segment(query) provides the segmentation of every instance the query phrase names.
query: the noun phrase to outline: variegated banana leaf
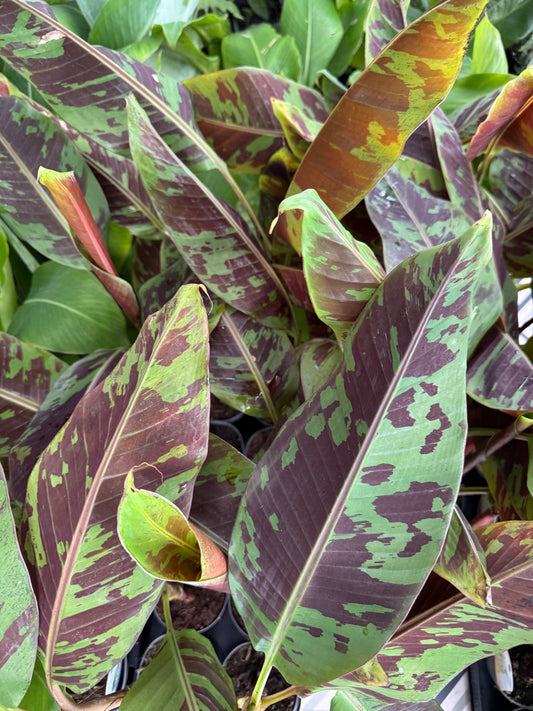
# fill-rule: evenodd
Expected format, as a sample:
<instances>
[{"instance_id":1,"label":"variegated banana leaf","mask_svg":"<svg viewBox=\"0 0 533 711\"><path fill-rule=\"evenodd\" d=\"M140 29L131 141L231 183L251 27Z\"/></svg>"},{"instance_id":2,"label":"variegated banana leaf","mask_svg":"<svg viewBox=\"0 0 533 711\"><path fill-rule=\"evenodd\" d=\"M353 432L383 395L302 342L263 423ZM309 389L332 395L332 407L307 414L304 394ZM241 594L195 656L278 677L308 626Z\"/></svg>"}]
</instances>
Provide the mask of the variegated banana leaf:
<instances>
[{"instance_id":1,"label":"variegated banana leaf","mask_svg":"<svg viewBox=\"0 0 533 711\"><path fill-rule=\"evenodd\" d=\"M289 190L289 195L311 187L317 190L324 201L339 218L355 206L397 160L408 137L431 113L448 93L459 71L470 34L486 4L486 0L447 0L431 8L394 38L355 81L334 109L303 159Z\"/></svg>"},{"instance_id":2,"label":"variegated banana leaf","mask_svg":"<svg viewBox=\"0 0 533 711\"><path fill-rule=\"evenodd\" d=\"M129 149L125 100L133 92L140 98L159 134L164 136L173 150L177 151L189 167L200 173L205 181L221 179L240 200L254 222L255 217L224 163L207 144L196 127L189 93L181 84L126 55L108 48L90 45L57 21L46 3L35 0L0 0L0 57L32 84L44 98L56 116L64 120L79 133L78 148L98 165L104 155L104 172L108 174L108 152L122 154ZM120 182L132 185L132 177L127 170L122 170ZM91 140L99 144L99 149L92 155Z\"/></svg>"},{"instance_id":3,"label":"variegated banana leaf","mask_svg":"<svg viewBox=\"0 0 533 711\"><path fill-rule=\"evenodd\" d=\"M9 453L10 494L14 499L23 502L25 498L27 483L32 470L40 455L71 415L76 405L87 389L96 385L111 371L123 354L121 350L97 351L77 361L63 371L51 388L22 434Z\"/></svg>"},{"instance_id":4,"label":"variegated banana leaf","mask_svg":"<svg viewBox=\"0 0 533 711\"><path fill-rule=\"evenodd\" d=\"M344 368L289 418L254 472L239 512L230 547L230 587L255 647L266 653L266 666L275 665L291 684L317 685L368 662L399 627L439 554L453 509L462 470L465 429L465 375L472 290L491 253L487 225L484 221L450 243L420 252L389 274L360 316L346 341Z\"/></svg>"},{"instance_id":5,"label":"variegated banana leaf","mask_svg":"<svg viewBox=\"0 0 533 711\"><path fill-rule=\"evenodd\" d=\"M483 214L485 207L482 203L478 185L471 166L465 155L461 139L453 124L439 107L433 113L429 120L448 194L453 205L461 208L472 221L478 220Z\"/></svg>"},{"instance_id":6,"label":"variegated banana leaf","mask_svg":"<svg viewBox=\"0 0 533 711\"><path fill-rule=\"evenodd\" d=\"M489 407L517 413L533 411L533 364L517 343L506 333L495 326L489 330L480 343L475 353L469 361L467 385L469 396Z\"/></svg>"},{"instance_id":7,"label":"variegated banana leaf","mask_svg":"<svg viewBox=\"0 0 533 711\"><path fill-rule=\"evenodd\" d=\"M0 100L0 202L2 208L2 221L6 227L34 249L48 258L68 266L86 270L90 267L79 252L71 236L68 224L45 188L36 181L39 166L45 163L57 170L73 170L78 179L80 187L89 205L92 214L102 232L107 233L109 213L104 195L94 176L72 142L55 122L45 114L36 110L20 97L3 95Z\"/></svg>"},{"instance_id":8,"label":"variegated banana leaf","mask_svg":"<svg viewBox=\"0 0 533 711\"><path fill-rule=\"evenodd\" d=\"M346 690L338 692L334 697L330 707L330 711L442 711L440 704L433 700L422 702L399 702L391 704L384 704L383 701L378 701Z\"/></svg>"},{"instance_id":9,"label":"variegated banana leaf","mask_svg":"<svg viewBox=\"0 0 533 711\"><path fill-rule=\"evenodd\" d=\"M247 315L226 307L210 337L210 380L212 392L218 397L238 410L253 416L269 418L275 423L279 418L282 410L295 396L299 383L296 353L290 340L284 332L269 328Z\"/></svg>"},{"instance_id":10,"label":"variegated banana leaf","mask_svg":"<svg viewBox=\"0 0 533 711\"><path fill-rule=\"evenodd\" d=\"M422 249L442 243L460 234L471 225L471 221L461 208L455 206L447 200L432 196L422 187L404 177L398 167L394 166L383 179L364 199L371 218L382 237L384 262L388 272L406 258Z\"/></svg>"},{"instance_id":11,"label":"variegated banana leaf","mask_svg":"<svg viewBox=\"0 0 533 711\"><path fill-rule=\"evenodd\" d=\"M322 97L314 90L262 69L237 67L198 76L185 80L184 84L191 93L196 119L199 127L215 150L227 163L231 169L248 172L259 172L273 154L283 146L284 133L272 107L271 98L289 103L302 112L305 118L322 123L327 119L329 113Z\"/></svg>"},{"instance_id":12,"label":"variegated banana leaf","mask_svg":"<svg viewBox=\"0 0 533 711\"><path fill-rule=\"evenodd\" d=\"M512 521L494 524L476 531L486 556L488 570L492 580L492 604L482 609L449 588L445 597L439 583L440 593L430 586L430 608L407 620L402 629L385 647L378 657L389 678L390 688L370 691L368 687L360 690L382 701L396 700L416 702L433 699L445 685L463 669L480 659L521 644L533 643L533 611L530 600L533 577L533 522ZM335 684L340 689L345 682L349 686L351 681L347 678Z\"/></svg>"},{"instance_id":13,"label":"variegated banana leaf","mask_svg":"<svg viewBox=\"0 0 533 711\"><path fill-rule=\"evenodd\" d=\"M529 278L533 271L533 195L526 198L516 206L511 215L508 231L504 238L503 249L505 260L513 276ZM526 181L525 176L520 176Z\"/></svg>"},{"instance_id":14,"label":"variegated banana leaf","mask_svg":"<svg viewBox=\"0 0 533 711\"><path fill-rule=\"evenodd\" d=\"M331 328L341 344L358 316L385 275L383 268L368 245L355 239L340 223L314 190L310 189L284 200L279 209L279 215L284 217L285 228L296 250L302 252L303 268L310 296L317 316Z\"/></svg>"},{"instance_id":15,"label":"variegated banana leaf","mask_svg":"<svg viewBox=\"0 0 533 711\"><path fill-rule=\"evenodd\" d=\"M121 704L122 711L144 711L148 708L153 708L159 711L234 711L238 708L231 680L217 658L210 642L203 636L193 630L175 631L173 640L169 635L165 637L162 648L141 675L139 679L128 692Z\"/></svg>"},{"instance_id":16,"label":"variegated banana leaf","mask_svg":"<svg viewBox=\"0 0 533 711\"><path fill-rule=\"evenodd\" d=\"M467 154L468 158L472 160L485 151L490 152L494 147L507 148L533 157L533 140L532 136L533 120L533 68L529 67L518 76L506 84L493 104L485 121L480 124L468 147Z\"/></svg>"},{"instance_id":17,"label":"variegated banana leaf","mask_svg":"<svg viewBox=\"0 0 533 711\"><path fill-rule=\"evenodd\" d=\"M0 456L7 456L12 445L13 446L43 402L53 384L59 377L61 372L67 367L65 363L46 351L6 333L0 333L0 419L2 423L2 430L0 436Z\"/></svg>"},{"instance_id":18,"label":"variegated banana leaf","mask_svg":"<svg viewBox=\"0 0 533 711\"><path fill-rule=\"evenodd\" d=\"M29 687L37 653L38 619L37 604L28 573L19 545L3 468L0 463L0 598L1 602L0 609L0 703L12 707L17 707Z\"/></svg>"},{"instance_id":19,"label":"variegated banana leaf","mask_svg":"<svg viewBox=\"0 0 533 711\"><path fill-rule=\"evenodd\" d=\"M497 510L502 520L533 520L533 472L532 468L533 456L533 439L530 433L526 438L515 439L500 449L486 460L480 463L480 467L486 479Z\"/></svg>"},{"instance_id":20,"label":"variegated banana leaf","mask_svg":"<svg viewBox=\"0 0 533 711\"><path fill-rule=\"evenodd\" d=\"M189 520L199 529L203 531L220 547L227 549L240 502L255 465L246 457L223 440L210 433L207 457L196 478Z\"/></svg>"},{"instance_id":21,"label":"variegated banana leaf","mask_svg":"<svg viewBox=\"0 0 533 711\"><path fill-rule=\"evenodd\" d=\"M207 382L208 337L207 320L197 284L182 288L165 307L146 321L136 341L108 377L83 397L65 426L48 446L30 476L26 505L25 547L32 564L40 610L40 644L49 685L65 685L74 690L87 690L122 658L134 642L158 596L161 585L135 565L121 545L116 532L116 512L127 472L134 467L138 485L158 492L174 502L188 515L195 476L205 457L207 448L209 401Z\"/></svg>"},{"instance_id":22,"label":"variegated banana leaf","mask_svg":"<svg viewBox=\"0 0 533 711\"><path fill-rule=\"evenodd\" d=\"M183 258L198 277L223 300L271 327L285 329L289 328L289 304L282 284L245 222L233 208L210 192L167 146L153 128L138 103L131 97L128 101L131 149L145 185L168 233L178 248Z\"/></svg>"},{"instance_id":23,"label":"variegated banana leaf","mask_svg":"<svg viewBox=\"0 0 533 711\"><path fill-rule=\"evenodd\" d=\"M313 339L308 341L299 349L301 386L305 399L309 399L325 386L327 382L332 376L342 365L342 352L337 343L329 339Z\"/></svg>"},{"instance_id":24,"label":"variegated banana leaf","mask_svg":"<svg viewBox=\"0 0 533 711\"><path fill-rule=\"evenodd\" d=\"M297 159L301 160L322 126L322 122L309 118L302 109L287 102L272 98L271 100L274 113L282 127L285 138L289 148Z\"/></svg>"},{"instance_id":25,"label":"variegated banana leaf","mask_svg":"<svg viewBox=\"0 0 533 711\"><path fill-rule=\"evenodd\" d=\"M380 54L389 42L393 40L396 35L404 29L407 24L406 14L407 8L404 0L374 0L370 6L366 22L365 45L365 61L367 65Z\"/></svg>"}]
</instances>

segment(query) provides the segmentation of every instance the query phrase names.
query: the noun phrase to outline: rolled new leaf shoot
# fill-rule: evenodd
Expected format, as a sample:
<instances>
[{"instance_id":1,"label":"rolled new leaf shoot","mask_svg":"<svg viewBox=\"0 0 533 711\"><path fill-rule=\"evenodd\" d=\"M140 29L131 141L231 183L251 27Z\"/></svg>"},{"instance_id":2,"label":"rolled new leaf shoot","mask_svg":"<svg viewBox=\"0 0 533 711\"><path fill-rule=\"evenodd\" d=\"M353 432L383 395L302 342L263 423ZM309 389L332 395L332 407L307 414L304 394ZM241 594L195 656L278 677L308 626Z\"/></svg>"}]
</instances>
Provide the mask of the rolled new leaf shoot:
<instances>
[{"instance_id":1,"label":"rolled new leaf shoot","mask_svg":"<svg viewBox=\"0 0 533 711\"><path fill-rule=\"evenodd\" d=\"M189 522L179 508L159 494L135 488L133 470L130 470L125 480L124 491L118 510L118 532L122 545L144 571L156 578L199 585L222 590L226 590L226 560L224 555L210 539Z\"/></svg>"}]
</instances>

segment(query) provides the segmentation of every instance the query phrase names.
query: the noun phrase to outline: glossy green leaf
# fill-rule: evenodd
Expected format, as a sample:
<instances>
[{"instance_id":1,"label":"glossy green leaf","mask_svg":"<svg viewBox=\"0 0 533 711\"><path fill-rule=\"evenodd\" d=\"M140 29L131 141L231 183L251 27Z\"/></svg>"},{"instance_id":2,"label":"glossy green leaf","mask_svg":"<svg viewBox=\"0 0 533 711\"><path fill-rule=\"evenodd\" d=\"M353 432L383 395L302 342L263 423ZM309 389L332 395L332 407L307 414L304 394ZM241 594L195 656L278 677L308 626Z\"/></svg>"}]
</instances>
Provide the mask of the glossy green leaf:
<instances>
[{"instance_id":1,"label":"glossy green leaf","mask_svg":"<svg viewBox=\"0 0 533 711\"><path fill-rule=\"evenodd\" d=\"M61 373L67 367L64 363L50 353L29 343L25 343L6 333L0 333L0 419L2 423L0 438L0 456L7 456L11 447L22 433L44 400L48 392Z\"/></svg>"},{"instance_id":2,"label":"glossy green leaf","mask_svg":"<svg viewBox=\"0 0 533 711\"><path fill-rule=\"evenodd\" d=\"M509 69L504 47L500 33L485 14L477 26L473 36L473 42L471 74L483 74L487 73L504 74L508 73Z\"/></svg>"},{"instance_id":3,"label":"glossy green leaf","mask_svg":"<svg viewBox=\"0 0 533 711\"><path fill-rule=\"evenodd\" d=\"M31 106L22 98L15 96L1 96L0 101L0 200L2 207L2 222L20 238L49 259L79 269L88 269L87 265L73 242L67 223L45 189L36 180L39 166L44 163L58 170L72 170L77 176L81 190L87 200L91 212L101 231L106 233L109 214L104 195L94 176L72 142L49 116Z\"/></svg>"},{"instance_id":4,"label":"glossy green leaf","mask_svg":"<svg viewBox=\"0 0 533 711\"><path fill-rule=\"evenodd\" d=\"M474 532L461 510L456 506L454 510L444 544L434 569L436 573L453 584L463 595L476 604L482 607L489 606L492 600L491 581L487 570L485 555Z\"/></svg>"},{"instance_id":5,"label":"glossy green leaf","mask_svg":"<svg viewBox=\"0 0 533 711\"><path fill-rule=\"evenodd\" d=\"M343 35L333 57L328 66L329 72L336 77L342 76L348 69L352 63L357 52L362 44L367 26L367 20L369 9L372 5L372 0L351 0L344 4L342 8L337 5L343 28Z\"/></svg>"},{"instance_id":6,"label":"glossy green leaf","mask_svg":"<svg viewBox=\"0 0 533 711\"><path fill-rule=\"evenodd\" d=\"M314 190L307 190L300 194L289 197L280 205L279 213L284 219L285 227L295 248L302 253L304 274L315 311L319 318L331 328L341 343L364 307L385 276L385 272L370 248L365 244L356 240L340 223Z\"/></svg>"},{"instance_id":7,"label":"glossy green leaf","mask_svg":"<svg viewBox=\"0 0 533 711\"><path fill-rule=\"evenodd\" d=\"M0 700L8 706L18 706L30 684L37 651L38 617L37 604L28 573L19 545L15 525L11 511L6 479L3 469L0 463L0 598L2 602L0 609L0 637L2 641L0 653Z\"/></svg>"},{"instance_id":8,"label":"glossy green leaf","mask_svg":"<svg viewBox=\"0 0 533 711\"><path fill-rule=\"evenodd\" d=\"M124 315L111 297L91 272L77 270L52 262L46 262L37 269L33 277L30 293L13 317L9 330L12 335L58 353L84 354L100 348L115 348L129 345Z\"/></svg>"},{"instance_id":9,"label":"glossy green leaf","mask_svg":"<svg viewBox=\"0 0 533 711\"><path fill-rule=\"evenodd\" d=\"M136 341L110 374L80 400L68 422L46 448L30 477L26 502L25 547L31 559L36 593L40 601L40 644L48 684L65 685L75 691L87 691L123 657L138 636L160 593L161 583L145 573L131 559L121 545L116 530L116 513L128 471L134 468L137 485L171 499L188 516L195 477L206 455L209 411L207 380L208 334L206 316L198 285L187 285L161 310L147 319ZM61 507L38 506L38 502L52 499L65 502Z\"/></svg>"},{"instance_id":10,"label":"glossy green leaf","mask_svg":"<svg viewBox=\"0 0 533 711\"><path fill-rule=\"evenodd\" d=\"M428 605L417 617L407 622L404 627L380 652L379 659L390 680L390 687L372 694L382 700L424 701L435 697L461 670L480 659L521 644L532 643L533 637L532 616L529 595L533 573L533 523L513 521L495 524L476 531L486 556L488 570L492 580L492 604L484 608L475 605L451 588L443 591L438 578L430 578L425 592Z\"/></svg>"},{"instance_id":11,"label":"glossy green leaf","mask_svg":"<svg viewBox=\"0 0 533 711\"><path fill-rule=\"evenodd\" d=\"M271 100L277 99L293 105L312 121L324 122L329 113L322 97L315 91L263 70L247 69L229 69L205 76L198 76L183 82L191 94L198 125L215 150L232 169L249 172L260 172L268 160L283 144L283 131L273 111Z\"/></svg>"},{"instance_id":12,"label":"glossy green leaf","mask_svg":"<svg viewBox=\"0 0 533 711\"><path fill-rule=\"evenodd\" d=\"M5 233L0 227L0 331L6 331L17 308L18 304L16 289L13 277L13 273L9 257L9 247L7 238Z\"/></svg>"},{"instance_id":13,"label":"glossy green leaf","mask_svg":"<svg viewBox=\"0 0 533 711\"><path fill-rule=\"evenodd\" d=\"M130 470L124 481L124 491L117 513L117 530L122 545L137 564L150 575L157 578L224 590L227 566L225 556L207 536L190 524L181 510L169 500L154 492L137 489L134 483L134 470Z\"/></svg>"},{"instance_id":14,"label":"glossy green leaf","mask_svg":"<svg viewBox=\"0 0 533 711\"><path fill-rule=\"evenodd\" d=\"M142 109L133 97L128 101L130 121L131 149L146 187L169 234L186 262L197 276L222 299L241 311L251 314L267 325L278 328L288 328L289 307L283 285L264 255L247 225L237 212L227 204L215 197L169 149L153 129Z\"/></svg>"},{"instance_id":15,"label":"glossy green leaf","mask_svg":"<svg viewBox=\"0 0 533 711\"><path fill-rule=\"evenodd\" d=\"M26 711L61 711L60 707L54 699L46 683L46 679L40 658L37 656L32 678L30 685L24 697L20 703L20 708Z\"/></svg>"},{"instance_id":16,"label":"glossy green leaf","mask_svg":"<svg viewBox=\"0 0 533 711\"><path fill-rule=\"evenodd\" d=\"M491 22L497 27L501 34L505 47L509 47L528 34L531 30L531 18L533 10L533 0L492 0L487 10Z\"/></svg>"},{"instance_id":17,"label":"glossy green leaf","mask_svg":"<svg viewBox=\"0 0 533 711\"><path fill-rule=\"evenodd\" d=\"M438 248L424 250L406 261L386 277L354 326L346 342L344 367L311 399L305 402L287 421L254 472L239 511L230 547L230 588L254 646L266 654L266 666L275 665L290 683L316 686L366 663L377 653L401 623L438 556L452 512L462 472L465 413L465 375L468 332L472 314L471 291L491 254L486 222L478 224L461 237Z\"/></svg>"},{"instance_id":18,"label":"glossy green leaf","mask_svg":"<svg viewBox=\"0 0 533 711\"><path fill-rule=\"evenodd\" d=\"M135 0L107 0L95 20L89 35L89 41L93 44L98 44L115 49L123 48L141 38L148 33L154 21L160 0L144 0L140 3Z\"/></svg>"},{"instance_id":19,"label":"glossy green leaf","mask_svg":"<svg viewBox=\"0 0 533 711\"><path fill-rule=\"evenodd\" d=\"M221 439L210 433L208 451L206 459L196 478L189 520L199 529L203 531L219 546L227 550L240 501L247 485L255 465L245 456Z\"/></svg>"},{"instance_id":20,"label":"glossy green leaf","mask_svg":"<svg viewBox=\"0 0 533 711\"><path fill-rule=\"evenodd\" d=\"M205 637L193 630L175 631L173 639L167 635L159 652L126 695L121 704L122 711L144 711L148 708L155 708L159 711L233 711L237 708L234 689L231 681L215 654L211 644Z\"/></svg>"},{"instance_id":21,"label":"glossy green leaf","mask_svg":"<svg viewBox=\"0 0 533 711\"><path fill-rule=\"evenodd\" d=\"M88 24L92 26L96 20L98 15L101 11L107 0L76 0L76 2L82 12L88 23Z\"/></svg>"},{"instance_id":22,"label":"glossy green leaf","mask_svg":"<svg viewBox=\"0 0 533 711\"><path fill-rule=\"evenodd\" d=\"M314 85L317 72L322 69L326 69L336 50L341 40L343 32L343 27L335 7L334 0L323 0L319 3L308 0L284 0L281 16L281 30L283 34L293 37L302 59L302 66L300 79L302 83L310 86Z\"/></svg>"},{"instance_id":23,"label":"glossy green leaf","mask_svg":"<svg viewBox=\"0 0 533 711\"><path fill-rule=\"evenodd\" d=\"M249 66L267 70L275 74L281 74L290 79L298 80L301 67L301 60L299 52L293 37L279 35L272 26L265 23L249 26L245 31L231 33L223 39L221 49L224 68L228 69L241 66Z\"/></svg>"},{"instance_id":24,"label":"glossy green leaf","mask_svg":"<svg viewBox=\"0 0 533 711\"><path fill-rule=\"evenodd\" d=\"M265 326L256 320L240 312L226 308L217 325L210 335L210 379L212 392L220 399L238 410L256 417L267 417L276 423L283 408L294 396L298 387L298 371L295 351L288 336L282 332Z\"/></svg>"},{"instance_id":25,"label":"glossy green leaf","mask_svg":"<svg viewBox=\"0 0 533 711\"><path fill-rule=\"evenodd\" d=\"M432 8L405 29L381 52L352 85L333 111L302 161L290 189L290 194L313 187L337 217L341 217L354 207L396 161L408 137L428 116L445 97L458 74L469 36L485 5L485 0L447 0Z\"/></svg>"},{"instance_id":26,"label":"glossy green leaf","mask_svg":"<svg viewBox=\"0 0 533 711\"><path fill-rule=\"evenodd\" d=\"M27 483L32 470L41 453L69 418L78 402L88 388L95 386L111 371L123 354L123 350L98 350L66 367L57 379L52 383L46 396L9 453L10 492L13 498L21 502L25 500Z\"/></svg>"},{"instance_id":27,"label":"glossy green leaf","mask_svg":"<svg viewBox=\"0 0 533 711\"><path fill-rule=\"evenodd\" d=\"M533 68L528 68L505 85L498 97L494 102L485 121L479 126L467 149L467 155L470 160L484 152L490 152L495 146L506 148L533 156L533 140L532 136L533 114Z\"/></svg>"},{"instance_id":28,"label":"glossy green leaf","mask_svg":"<svg viewBox=\"0 0 533 711\"><path fill-rule=\"evenodd\" d=\"M486 334L469 362L467 386L469 395L486 406L516 413L533 411L533 364L516 342L508 335L495 326Z\"/></svg>"}]
</instances>

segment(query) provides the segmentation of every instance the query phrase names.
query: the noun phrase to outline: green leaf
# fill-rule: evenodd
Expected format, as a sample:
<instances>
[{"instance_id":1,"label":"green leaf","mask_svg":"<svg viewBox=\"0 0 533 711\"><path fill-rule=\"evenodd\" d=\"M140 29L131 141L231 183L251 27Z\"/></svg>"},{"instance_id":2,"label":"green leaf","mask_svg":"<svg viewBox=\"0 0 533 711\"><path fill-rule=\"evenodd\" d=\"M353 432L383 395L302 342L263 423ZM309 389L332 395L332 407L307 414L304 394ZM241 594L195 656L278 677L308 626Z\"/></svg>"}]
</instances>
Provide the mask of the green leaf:
<instances>
[{"instance_id":1,"label":"green leaf","mask_svg":"<svg viewBox=\"0 0 533 711\"><path fill-rule=\"evenodd\" d=\"M166 145L154 130L138 103L132 96L128 102L130 122L131 149L144 182L169 235L177 246L183 258L196 275L219 297L239 310L253 315L264 324L283 329L289 328L289 304L283 287L277 275L261 250L246 223L234 209L211 193Z\"/></svg>"},{"instance_id":2,"label":"green leaf","mask_svg":"<svg viewBox=\"0 0 533 711\"><path fill-rule=\"evenodd\" d=\"M209 640L194 630L184 630L165 637L161 649L126 695L121 704L122 711L144 711L148 708L155 708L159 711L173 711L177 709L191 711L235 711L237 704L232 683L217 657Z\"/></svg>"},{"instance_id":3,"label":"green leaf","mask_svg":"<svg viewBox=\"0 0 533 711\"><path fill-rule=\"evenodd\" d=\"M67 423L45 449L30 477L26 502L25 545L33 567L33 577L41 613L40 644L48 684L66 685L74 691L87 691L124 656L134 643L160 594L161 583L145 573L131 559L121 545L116 530L116 513L128 471L134 468L136 481L142 488L157 492L177 504L188 516L195 477L206 455L209 413L209 397L207 381L208 336L207 321L198 284L183 286L165 308L148 318L136 341L110 374L82 397ZM42 506L38 503L52 499L64 502L63 506Z\"/></svg>"},{"instance_id":4,"label":"green leaf","mask_svg":"<svg viewBox=\"0 0 533 711\"><path fill-rule=\"evenodd\" d=\"M6 333L0 333L0 419L2 426L0 437L0 456L7 456L11 447L22 434L33 416L38 410L51 387L67 365L48 352L29 343L25 343Z\"/></svg>"},{"instance_id":5,"label":"green leaf","mask_svg":"<svg viewBox=\"0 0 533 711\"><path fill-rule=\"evenodd\" d=\"M92 26L108 0L75 0L78 6L89 24Z\"/></svg>"},{"instance_id":6,"label":"green leaf","mask_svg":"<svg viewBox=\"0 0 533 711\"><path fill-rule=\"evenodd\" d=\"M296 250L301 242L304 272L310 296L317 316L333 330L340 343L344 342L347 333L370 298L385 276L385 272L368 245L358 241L344 228L314 190L307 190L300 194L289 197L280 205L279 215L283 217Z\"/></svg>"},{"instance_id":7,"label":"green leaf","mask_svg":"<svg viewBox=\"0 0 533 711\"><path fill-rule=\"evenodd\" d=\"M37 604L25 563L20 550L15 525L10 507L10 501L4 472L0 463L0 598L2 602L0 609L0 697L3 703L13 707L18 705L29 687L37 653L38 613Z\"/></svg>"},{"instance_id":8,"label":"green leaf","mask_svg":"<svg viewBox=\"0 0 533 711\"><path fill-rule=\"evenodd\" d=\"M420 125L444 98L452 86L458 73L470 34L487 0L447 0L428 11L405 29L380 53L351 86L333 111L304 157L289 189L289 195L313 187L339 219L355 206L397 160L409 135Z\"/></svg>"},{"instance_id":9,"label":"green leaf","mask_svg":"<svg viewBox=\"0 0 533 711\"><path fill-rule=\"evenodd\" d=\"M275 665L290 683L316 686L363 665L381 649L403 620L440 553L462 475L465 416L465 378L468 332L472 316L471 291L490 257L490 220L485 219L459 238L408 259L386 277L355 324L346 341L344 368L289 418L254 471L238 515L229 551L230 588L255 648L266 653L265 666ZM319 593L327 584L328 596Z\"/></svg>"},{"instance_id":10,"label":"green leaf","mask_svg":"<svg viewBox=\"0 0 533 711\"><path fill-rule=\"evenodd\" d=\"M290 79L298 80L300 71L301 59L293 37L279 35L272 26L265 23L253 25L241 32L232 33L223 39L221 47L223 65L225 69L242 66L256 67L276 73L282 74Z\"/></svg>"},{"instance_id":11,"label":"green leaf","mask_svg":"<svg viewBox=\"0 0 533 711\"><path fill-rule=\"evenodd\" d=\"M487 10L490 19L500 32L505 48L509 47L527 35L531 30L531 18L533 10L533 0L491 0Z\"/></svg>"},{"instance_id":12,"label":"green leaf","mask_svg":"<svg viewBox=\"0 0 533 711\"><path fill-rule=\"evenodd\" d=\"M485 554L475 534L461 510L456 506L449 527L444 544L434 569L437 574L450 582L470 600L481 607L485 607L490 604L492 600L490 576L487 571Z\"/></svg>"},{"instance_id":13,"label":"green leaf","mask_svg":"<svg viewBox=\"0 0 533 711\"><path fill-rule=\"evenodd\" d=\"M134 482L134 470L130 470L124 481L124 491L117 513L117 529L120 540L124 548L143 570L153 577L222 590L226 589L226 574L227 566L225 556L208 537L187 521L186 517L178 507L157 493L136 489Z\"/></svg>"},{"instance_id":14,"label":"green leaf","mask_svg":"<svg viewBox=\"0 0 533 711\"><path fill-rule=\"evenodd\" d=\"M5 232L0 228L0 331L6 331L17 308L18 304L18 300L9 255L9 246Z\"/></svg>"},{"instance_id":15,"label":"green leaf","mask_svg":"<svg viewBox=\"0 0 533 711\"><path fill-rule=\"evenodd\" d=\"M491 22L485 13L481 20L477 26L474 33L473 40L472 63L470 71L471 74L483 74L487 73L500 74L507 74L509 71L507 59L504 47L500 33Z\"/></svg>"},{"instance_id":16,"label":"green leaf","mask_svg":"<svg viewBox=\"0 0 533 711\"><path fill-rule=\"evenodd\" d=\"M443 711L441 706L437 702L433 700L422 702L401 702L390 704L386 704L380 700L371 699L364 695L360 695L355 692L346 690L337 692L331 703L330 711Z\"/></svg>"},{"instance_id":17,"label":"green leaf","mask_svg":"<svg viewBox=\"0 0 533 711\"><path fill-rule=\"evenodd\" d=\"M304 84L311 86L315 83L316 73L322 69L326 69L334 54L341 40L343 32L343 27L335 7L334 0L323 0L319 3L308 0L284 0L281 16L281 30L283 34L294 38L296 46L302 59L302 67L300 81Z\"/></svg>"},{"instance_id":18,"label":"green leaf","mask_svg":"<svg viewBox=\"0 0 533 711\"><path fill-rule=\"evenodd\" d=\"M46 262L37 269L34 275L29 295L14 315L9 331L12 335L58 353L84 354L100 348L114 348L129 345L125 319L119 307L92 273L73 269L51 262Z\"/></svg>"},{"instance_id":19,"label":"green leaf","mask_svg":"<svg viewBox=\"0 0 533 711\"><path fill-rule=\"evenodd\" d=\"M352 63L356 54L362 43L365 31L366 21L368 16L369 10L372 5L372 0L349 0L339 12L341 21L343 26L343 33L341 41L338 46L335 53L328 66L328 70L333 76L338 77L342 76L348 69Z\"/></svg>"},{"instance_id":20,"label":"green leaf","mask_svg":"<svg viewBox=\"0 0 533 711\"><path fill-rule=\"evenodd\" d=\"M298 387L298 372L295 350L288 336L284 332L266 327L255 319L226 307L217 325L210 335L210 375L212 392L219 398L236 409L252 416L270 418L274 423L278 420L283 409L295 395Z\"/></svg>"},{"instance_id":21,"label":"green leaf","mask_svg":"<svg viewBox=\"0 0 533 711\"><path fill-rule=\"evenodd\" d=\"M89 35L89 41L93 44L100 44L114 49L118 49L133 43L148 33L153 23L159 4L161 0L144 0L140 3L136 0L108 0L105 4L95 20Z\"/></svg>"},{"instance_id":22,"label":"green leaf","mask_svg":"<svg viewBox=\"0 0 533 711\"><path fill-rule=\"evenodd\" d=\"M61 711L60 707L54 699L46 683L45 675L40 658L37 656L32 678L31 683L24 697L20 703L23 710L27 711Z\"/></svg>"}]
</instances>

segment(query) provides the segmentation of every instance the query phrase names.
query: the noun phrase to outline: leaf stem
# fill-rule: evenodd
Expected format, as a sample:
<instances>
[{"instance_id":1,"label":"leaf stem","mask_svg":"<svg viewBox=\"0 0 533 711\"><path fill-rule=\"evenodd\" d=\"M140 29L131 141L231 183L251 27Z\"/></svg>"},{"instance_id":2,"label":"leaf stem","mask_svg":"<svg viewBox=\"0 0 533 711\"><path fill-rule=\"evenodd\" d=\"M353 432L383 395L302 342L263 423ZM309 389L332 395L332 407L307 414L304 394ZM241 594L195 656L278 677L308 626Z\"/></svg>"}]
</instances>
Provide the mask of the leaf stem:
<instances>
[{"instance_id":1,"label":"leaf stem","mask_svg":"<svg viewBox=\"0 0 533 711\"><path fill-rule=\"evenodd\" d=\"M521 415L505 429L497 431L489 440L483 448L466 457L464 468L465 473L475 467L518 436L533 425L533 419L524 415Z\"/></svg>"},{"instance_id":2,"label":"leaf stem","mask_svg":"<svg viewBox=\"0 0 533 711\"><path fill-rule=\"evenodd\" d=\"M264 699L262 696L265 685L271 670L271 666L267 663L265 658L265 663L264 663L254 688L251 695L247 709L250 711L261 711L264 707Z\"/></svg>"},{"instance_id":3,"label":"leaf stem","mask_svg":"<svg viewBox=\"0 0 533 711\"><path fill-rule=\"evenodd\" d=\"M62 711L107 711L112 708L115 709L119 707L124 696L127 690L123 690L114 694L93 701L89 701L81 704L77 704L65 696L59 685L52 685L51 689L54 699L58 704Z\"/></svg>"},{"instance_id":4,"label":"leaf stem","mask_svg":"<svg viewBox=\"0 0 533 711\"><path fill-rule=\"evenodd\" d=\"M261 709L265 709L277 702L298 694L300 692L304 689L302 687L292 685L274 694L261 697Z\"/></svg>"}]
</instances>

